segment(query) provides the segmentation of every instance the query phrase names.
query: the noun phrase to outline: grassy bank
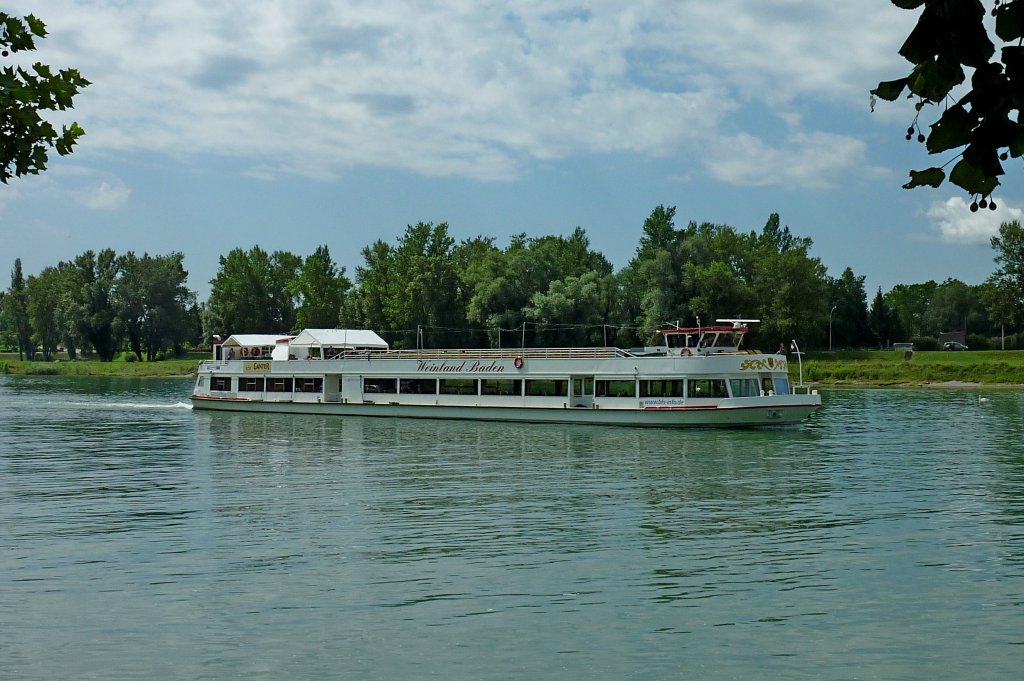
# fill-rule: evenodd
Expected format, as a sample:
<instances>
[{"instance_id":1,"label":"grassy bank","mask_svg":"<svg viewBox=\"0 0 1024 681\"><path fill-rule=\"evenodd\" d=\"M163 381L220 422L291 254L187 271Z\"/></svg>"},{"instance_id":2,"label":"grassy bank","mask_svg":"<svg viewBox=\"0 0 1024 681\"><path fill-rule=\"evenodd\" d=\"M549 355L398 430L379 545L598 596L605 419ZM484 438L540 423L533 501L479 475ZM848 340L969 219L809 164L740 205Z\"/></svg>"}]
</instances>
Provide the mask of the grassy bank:
<instances>
[{"instance_id":1,"label":"grassy bank","mask_svg":"<svg viewBox=\"0 0 1024 681\"><path fill-rule=\"evenodd\" d=\"M804 381L823 385L875 386L922 385L956 382L988 384L1024 385L1024 351L915 352L908 361L902 352L865 351L810 352L804 356L803 369ZM206 353L193 354L186 358L147 362L127 362L122 356L111 362L89 360L34 362L19 361L16 354L0 354L0 373L28 375L80 375L154 377L194 376L199 362L207 357ZM797 357L790 355L791 374L795 382L798 374Z\"/></svg>"},{"instance_id":2,"label":"grassy bank","mask_svg":"<svg viewBox=\"0 0 1024 681\"><path fill-rule=\"evenodd\" d=\"M88 359L68 360L64 358L49 362L37 361L20 361L17 354L0 354L0 374L35 375L82 375L136 377L163 377L194 376L200 360L208 358L208 353L152 362L127 361L121 356L110 362Z\"/></svg>"},{"instance_id":3,"label":"grassy bank","mask_svg":"<svg viewBox=\"0 0 1024 681\"><path fill-rule=\"evenodd\" d=\"M952 382L991 384L1024 385L1024 351L915 352L908 361L902 352L886 351L842 351L831 353L808 353L804 356L803 371L805 381L827 385L870 385L877 386L938 384ZM791 374L795 377L798 370L796 357L790 356Z\"/></svg>"}]
</instances>

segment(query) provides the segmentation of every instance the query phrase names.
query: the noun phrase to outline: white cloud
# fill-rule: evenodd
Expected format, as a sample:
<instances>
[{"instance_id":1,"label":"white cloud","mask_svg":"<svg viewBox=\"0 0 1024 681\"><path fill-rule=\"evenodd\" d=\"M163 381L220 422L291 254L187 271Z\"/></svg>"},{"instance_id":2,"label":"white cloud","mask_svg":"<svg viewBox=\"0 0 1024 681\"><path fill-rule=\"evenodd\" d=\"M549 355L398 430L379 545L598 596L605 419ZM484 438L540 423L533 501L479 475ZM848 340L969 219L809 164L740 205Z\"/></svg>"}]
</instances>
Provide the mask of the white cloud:
<instances>
[{"instance_id":1,"label":"white cloud","mask_svg":"<svg viewBox=\"0 0 1024 681\"><path fill-rule=\"evenodd\" d=\"M96 210L113 210L121 207L127 202L131 194L131 190L120 181L116 181L112 184L106 181L102 181L98 183L75 191L75 196L79 202L89 208Z\"/></svg>"},{"instance_id":2,"label":"white cloud","mask_svg":"<svg viewBox=\"0 0 1024 681\"><path fill-rule=\"evenodd\" d=\"M952 197L944 202L938 201L933 203L928 211L928 215L939 234L942 241L955 244L988 244L991 237L997 235L1001 223L1017 220L1021 221L1024 216L1024 210L1011 206L1000 200L996 200L997 210L981 209L972 213L968 204L962 197Z\"/></svg>"},{"instance_id":3,"label":"white cloud","mask_svg":"<svg viewBox=\"0 0 1024 681\"><path fill-rule=\"evenodd\" d=\"M762 140L745 133L718 140L705 160L705 165L712 176L722 181L744 186L813 187L827 187L831 185L830 179L847 171L862 160L865 152L865 144L853 138L823 133L797 133L790 136L783 147L775 148L767 145Z\"/></svg>"},{"instance_id":4,"label":"white cloud","mask_svg":"<svg viewBox=\"0 0 1024 681\"><path fill-rule=\"evenodd\" d=\"M915 14L854 3L765 2L761 0L667 3L656 0L579 2L523 0L501 3L380 1L257 3L245 1L155 0L143 3L54 0L45 9L51 36L42 44L47 62L78 67L94 83L76 101L75 115L88 132L81 144L97 149L153 151L188 158L207 152L251 159L254 173L301 173L322 178L354 165L392 166L427 175L457 175L486 180L516 177L531 160L616 152L679 156L681 165L697 163L741 104L790 121L789 138L770 147L755 140L766 135L748 125L725 141L757 157L728 160L716 153L715 176L742 184L755 183L763 168L782 169L787 182L819 186L862 154L857 140L817 131L812 117L792 106L797 99L866 106L866 88L903 68L896 52ZM32 2L14 1L15 12L30 12ZM831 154L818 153L836 142Z\"/></svg>"}]
</instances>

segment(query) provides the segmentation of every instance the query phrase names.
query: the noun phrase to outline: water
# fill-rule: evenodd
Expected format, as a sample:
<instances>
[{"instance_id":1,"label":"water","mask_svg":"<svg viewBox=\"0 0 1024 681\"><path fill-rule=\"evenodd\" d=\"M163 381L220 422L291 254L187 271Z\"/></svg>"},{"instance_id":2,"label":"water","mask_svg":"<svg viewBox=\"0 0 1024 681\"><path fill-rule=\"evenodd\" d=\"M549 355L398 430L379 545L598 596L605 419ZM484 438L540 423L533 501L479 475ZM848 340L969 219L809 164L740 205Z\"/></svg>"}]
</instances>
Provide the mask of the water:
<instances>
[{"instance_id":1,"label":"water","mask_svg":"<svg viewBox=\"0 0 1024 681\"><path fill-rule=\"evenodd\" d=\"M1016 679L1024 654L1024 393L1007 390L828 391L826 408L801 428L777 431L678 431L191 412L188 381L0 377L0 679L749 679Z\"/></svg>"}]
</instances>

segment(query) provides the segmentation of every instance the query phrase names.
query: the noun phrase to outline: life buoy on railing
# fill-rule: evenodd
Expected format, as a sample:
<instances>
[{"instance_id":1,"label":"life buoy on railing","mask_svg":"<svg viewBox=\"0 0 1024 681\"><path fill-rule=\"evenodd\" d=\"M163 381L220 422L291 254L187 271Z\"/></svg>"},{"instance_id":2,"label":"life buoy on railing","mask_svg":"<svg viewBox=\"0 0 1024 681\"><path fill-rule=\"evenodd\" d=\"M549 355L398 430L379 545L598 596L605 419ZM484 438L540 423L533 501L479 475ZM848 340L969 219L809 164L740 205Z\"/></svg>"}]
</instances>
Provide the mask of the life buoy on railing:
<instances>
[{"instance_id":1,"label":"life buoy on railing","mask_svg":"<svg viewBox=\"0 0 1024 681\"><path fill-rule=\"evenodd\" d=\"M680 354L683 355L688 356L692 355L692 351L687 347L682 347L680 350Z\"/></svg>"},{"instance_id":2,"label":"life buoy on railing","mask_svg":"<svg viewBox=\"0 0 1024 681\"><path fill-rule=\"evenodd\" d=\"M514 365L516 369L522 369L523 365L524 365L524 361L522 356L516 356L514 360Z\"/></svg>"},{"instance_id":3,"label":"life buoy on railing","mask_svg":"<svg viewBox=\"0 0 1024 681\"><path fill-rule=\"evenodd\" d=\"M242 347L240 353L242 357L247 357L248 355L248 348L246 347Z\"/></svg>"}]
</instances>

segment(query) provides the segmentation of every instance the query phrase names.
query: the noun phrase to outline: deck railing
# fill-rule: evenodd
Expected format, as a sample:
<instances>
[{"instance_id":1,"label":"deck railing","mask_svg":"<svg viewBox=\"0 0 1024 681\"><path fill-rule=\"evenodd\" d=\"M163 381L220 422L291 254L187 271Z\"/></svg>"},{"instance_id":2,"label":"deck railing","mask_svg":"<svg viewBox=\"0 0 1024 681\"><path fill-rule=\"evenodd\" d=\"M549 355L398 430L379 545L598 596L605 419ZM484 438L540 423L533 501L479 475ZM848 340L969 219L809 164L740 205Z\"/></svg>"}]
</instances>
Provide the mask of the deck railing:
<instances>
[{"instance_id":1,"label":"deck railing","mask_svg":"<svg viewBox=\"0 0 1024 681\"><path fill-rule=\"evenodd\" d=\"M466 359L485 360L512 360L516 358L531 359L580 358L601 358L634 357L630 352L617 348L526 348L524 349L476 349L454 350L400 350L378 351L351 351L328 357L328 359L392 359L439 360L450 361Z\"/></svg>"}]
</instances>

